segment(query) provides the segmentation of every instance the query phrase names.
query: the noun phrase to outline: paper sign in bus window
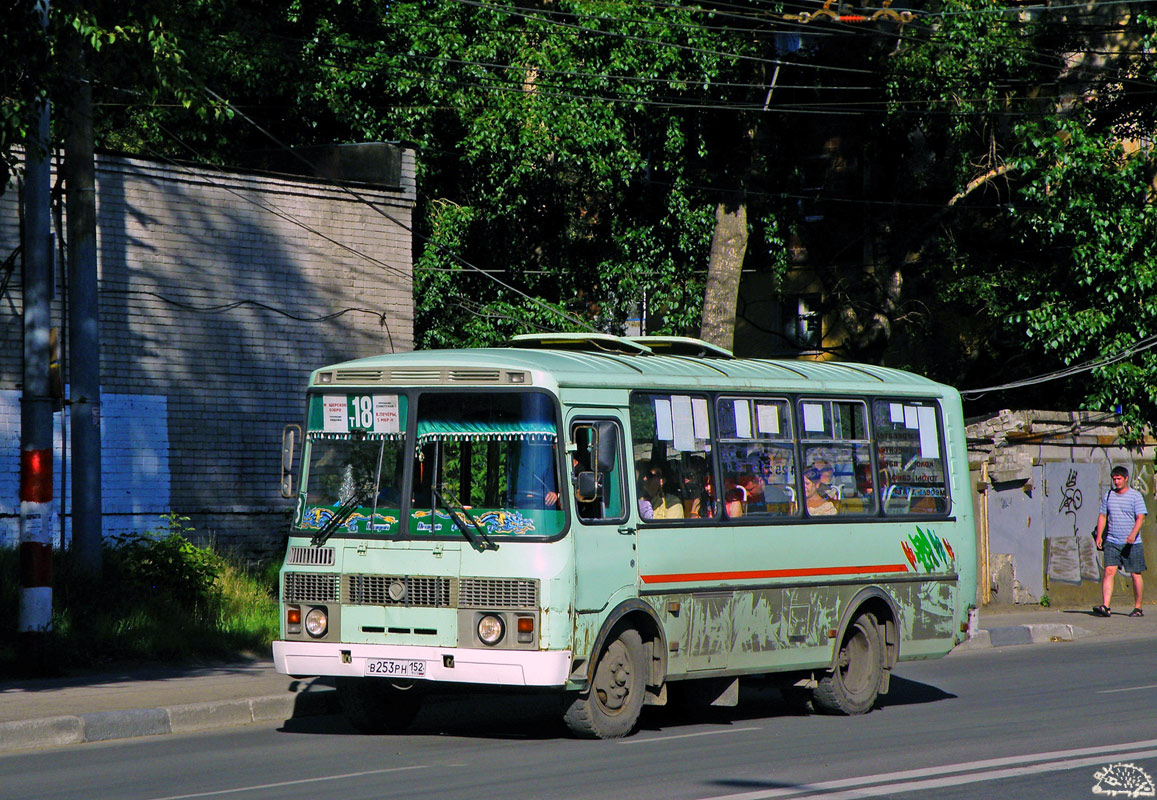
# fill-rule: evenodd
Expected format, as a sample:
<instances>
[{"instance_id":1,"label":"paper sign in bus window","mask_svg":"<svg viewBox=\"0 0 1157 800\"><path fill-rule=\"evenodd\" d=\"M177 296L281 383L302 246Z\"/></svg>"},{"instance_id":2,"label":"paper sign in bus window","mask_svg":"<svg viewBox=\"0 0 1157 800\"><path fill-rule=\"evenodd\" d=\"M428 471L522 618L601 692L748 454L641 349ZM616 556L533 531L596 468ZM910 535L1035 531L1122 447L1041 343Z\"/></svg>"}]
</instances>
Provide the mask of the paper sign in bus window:
<instances>
[{"instance_id":1,"label":"paper sign in bus window","mask_svg":"<svg viewBox=\"0 0 1157 800\"><path fill-rule=\"evenodd\" d=\"M920 451L921 458L939 458L939 448L935 409L928 406L923 406L918 408Z\"/></svg>"},{"instance_id":2,"label":"paper sign in bus window","mask_svg":"<svg viewBox=\"0 0 1157 800\"><path fill-rule=\"evenodd\" d=\"M327 432L348 432L347 407L347 398L343 395L326 395L322 397L323 411L323 430Z\"/></svg>"},{"instance_id":3,"label":"paper sign in bus window","mask_svg":"<svg viewBox=\"0 0 1157 800\"><path fill-rule=\"evenodd\" d=\"M736 437L744 439L751 438L751 422L749 402L743 399L733 400L736 429Z\"/></svg>"},{"instance_id":4,"label":"paper sign in bus window","mask_svg":"<svg viewBox=\"0 0 1157 800\"><path fill-rule=\"evenodd\" d=\"M671 403L669 399L665 399L655 398L654 403L656 422L656 439L663 441L670 441L674 438Z\"/></svg>"},{"instance_id":5,"label":"paper sign in bus window","mask_svg":"<svg viewBox=\"0 0 1157 800\"><path fill-rule=\"evenodd\" d=\"M373 403L374 413L374 422L373 431L380 433L398 433L400 429L399 404L397 395L375 395Z\"/></svg>"},{"instance_id":6,"label":"paper sign in bus window","mask_svg":"<svg viewBox=\"0 0 1157 800\"><path fill-rule=\"evenodd\" d=\"M802 404L804 420L804 425L805 431L812 432L823 432L825 429L824 423L823 406L815 403L806 403Z\"/></svg>"},{"instance_id":7,"label":"paper sign in bus window","mask_svg":"<svg viewBox=\"0 0 1157 800\"><path fill-rule=\"evenodd\" d=\"M691 398L694 433L696 440L706 440L710 438L710 432L708 420L708 408L707 399L702 397L695 397Z\"/></svg>"},{"instance_id":8,"label":"paper sign in bus window","mask_svg":"<svg viewBox=\"0 0 1157 800\"><path fill-rule=\"evenodd\" d=\"M904 406L904 419L905 427L909 429L918 429L919 425L918 414L917 416L918 407L914 406Z\"/></svg>"},{"instance_id":9,"label":"paper sign in bus window","mask_svg":"<svg viewBox=\"0 0 1157 800\"><path fill-rule=\"evenodd\" d=\"M889 403L890 421L895 425L903 424L905 420L904 408L901 403Z\"/></svg>"},{"instance_id":10,"label":"paper sign in bus window","mask_svg":"<svg viewBox=\"0 0 1157 800\"><path fill-rule=\"evenodd\" d=\"M695 441L691 400L691 396L676 395L671 397L671 406L672 412L674 448L679 451L691 451L695 449Z\"/></svg>"},{"instance_id":11,"label":"paper sign in bus window","mask_svg":"<svg viewBox=\"0 0 1157 800\"><path fill-rule=\"evenodd\" d=\"M757 427L759 433L777 436L781 433L778 404L756 403Z\"/></svg>"}]
</instances>

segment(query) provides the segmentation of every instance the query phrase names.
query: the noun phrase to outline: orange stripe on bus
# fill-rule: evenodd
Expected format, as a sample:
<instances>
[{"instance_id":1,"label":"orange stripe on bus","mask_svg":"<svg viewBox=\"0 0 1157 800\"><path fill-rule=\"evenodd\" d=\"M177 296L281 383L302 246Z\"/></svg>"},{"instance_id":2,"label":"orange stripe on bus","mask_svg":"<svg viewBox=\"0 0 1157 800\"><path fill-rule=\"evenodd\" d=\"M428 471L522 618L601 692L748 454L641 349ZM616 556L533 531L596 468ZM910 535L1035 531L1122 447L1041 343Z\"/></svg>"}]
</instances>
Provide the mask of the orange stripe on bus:
<instances>
[{"instance_id":1,"label":"orange stripe on bus","mask_svg":"<svg viewBox=\"0 0 1157 800\"><path fill-rule=\"evenodd\" d=\"M640 576L644 583L662 583L698 581L745 580L756 579L804 577L860 574L909 572L908 566L904 564L885 564L887 565L805 568L745 571L649 575Z\"/></svg>"}]
</instances>

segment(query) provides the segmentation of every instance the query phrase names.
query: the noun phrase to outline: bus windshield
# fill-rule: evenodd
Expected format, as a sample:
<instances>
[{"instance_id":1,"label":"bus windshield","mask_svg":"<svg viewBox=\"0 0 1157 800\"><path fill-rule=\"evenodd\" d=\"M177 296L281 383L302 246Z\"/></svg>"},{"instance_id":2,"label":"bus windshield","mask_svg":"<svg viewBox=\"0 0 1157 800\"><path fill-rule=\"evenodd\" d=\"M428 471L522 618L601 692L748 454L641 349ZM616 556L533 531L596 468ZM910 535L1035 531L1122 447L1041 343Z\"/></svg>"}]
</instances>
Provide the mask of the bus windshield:
<instances>
[{"instance_id":1,"label":"bus windshield","mask_svg":"<svg viewBox=\"0 0 1157 800\"><path fill-rule=\"evenodd\" d=\"M554 536L561 532L565 521L558 478L557 422L553 403L546 394L534 392L509 393L428 393L419 398L410 531L411 535L457 535L458 528L450 522L450 513L466 514L490 536Z\"/></svg>"},{"instance_id":2,"label":"bus windshield","mask_svg":"<svg viewBox=\"0 0 1157 800\"><path fill-rule=\"evenodd\" d=\"M519 536L551 537L563 532L565 519L559 483L556 411L550 396L536 392L493 393L431 392L420 396L414 442L403 437L406 397L373 395L368 398L316 396L311 400L306 476L296 528L312 532L335 527L334 535L399 534L423 538L460 537L465 526L468 538ZM399 424L382 424L367 411L359 426L356 408L382 406L384 396L395 413L401 408ZM406 458L412 459L412 486L405 486ZM402 521L402 497L410 499L409 519ZM355 409L341 420L341 408Z\"/></svg>"}]
</instances>

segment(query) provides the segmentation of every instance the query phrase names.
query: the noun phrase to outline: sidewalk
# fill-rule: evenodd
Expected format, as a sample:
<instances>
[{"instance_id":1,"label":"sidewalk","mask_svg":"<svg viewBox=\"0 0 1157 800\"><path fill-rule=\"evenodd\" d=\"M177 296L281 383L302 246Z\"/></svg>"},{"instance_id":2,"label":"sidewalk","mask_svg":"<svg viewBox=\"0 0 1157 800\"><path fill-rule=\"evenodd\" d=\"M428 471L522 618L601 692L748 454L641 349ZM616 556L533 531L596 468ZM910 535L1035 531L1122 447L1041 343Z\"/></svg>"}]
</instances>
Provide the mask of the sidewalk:
<instances>
[{"instance_id":1,"label":"sidewalk","mask_svg":"<svg viewBox=\"0 0 1157 800\"><path fill-rule=\"evenodd\" d=\"M13 750L143 736L190 732L267 721L282 721L297 717L337 713L336 694L328 680L317 678L295 679L275 672L271 658L227 664L137 667L115 672L87 673L71 677L7 681L0 681L0 753Z\"/></svg>"},{"instance_id":2,"label":"sidewalk","mask_svg":"<svg viewBox=\"0 0 1157 800\"><path fill-rule=\"evenodd\" d=\"M1132 610L1132 604L1127 601L1108 618L1092 615L1091 607L1058 609L1035 606L991 607L980 612L979 627L971 639L956 648L955 652L1022 644L1037 644L1064 641L1073 641L1093 636L1109 639L1134 638L1157 638L1157 607L1146 606L1144 618L1131 618L1126 615Z\"/></svg>"},{"instance_id":3,"label":"sidewalk","mask_svg":"<svg viewBox=\"0 0 1157 800\"><path fill-rule=\"evenodd\" d=\"M261 659L237 663L133 668L117 672L88 673L71 677L0 682L0 752L123 738L188 732L309 716L339 713L331 681L323 678L295 679L276 673L271 660ZM977 633L953 652L962 653L993 647L1071 641L1093 636L1107 638L1157 638L1157 606L1140 619L1118 614L1108 618L1094 617L1089 609L1048 609L1037 607L994 608L981 612Z\"/></svg>"}]
</instances>

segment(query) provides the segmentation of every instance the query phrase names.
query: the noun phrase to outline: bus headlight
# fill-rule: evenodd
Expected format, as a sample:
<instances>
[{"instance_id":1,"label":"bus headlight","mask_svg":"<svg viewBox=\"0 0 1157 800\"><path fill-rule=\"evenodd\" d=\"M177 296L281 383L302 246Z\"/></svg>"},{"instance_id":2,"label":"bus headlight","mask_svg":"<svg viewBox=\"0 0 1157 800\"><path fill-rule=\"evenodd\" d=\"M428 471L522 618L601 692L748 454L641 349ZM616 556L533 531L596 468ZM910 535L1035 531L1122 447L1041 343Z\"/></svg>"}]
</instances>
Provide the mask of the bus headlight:
<instances>
[{"instance_id":1,"label":"bus headlight","mask_svg":"<svg viewBox=\"0 0 1157 800\"><path fill-rule=\"evenodd\" d=\"M487 614L479 619L477 630L479 638L484 644L494 646L502 640L504 633L504 625L500 617L492 614Z\"/></svg>"},{"instance_id":2,"label":"bus headlight","mask_svg":"<svg viewBox=\"0 0 1157 800\"><path fill-rule=\"evenodd\" d=\"M309 635L315 638L323 637L327 633L328 623L327 614L325 608L313 608L305 615L304 624L305 628Z\"/></svg>"}]
</instances>

